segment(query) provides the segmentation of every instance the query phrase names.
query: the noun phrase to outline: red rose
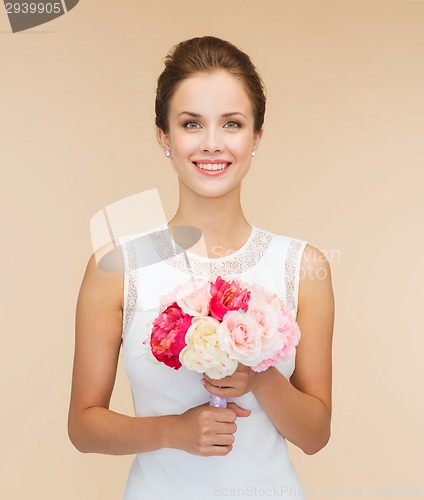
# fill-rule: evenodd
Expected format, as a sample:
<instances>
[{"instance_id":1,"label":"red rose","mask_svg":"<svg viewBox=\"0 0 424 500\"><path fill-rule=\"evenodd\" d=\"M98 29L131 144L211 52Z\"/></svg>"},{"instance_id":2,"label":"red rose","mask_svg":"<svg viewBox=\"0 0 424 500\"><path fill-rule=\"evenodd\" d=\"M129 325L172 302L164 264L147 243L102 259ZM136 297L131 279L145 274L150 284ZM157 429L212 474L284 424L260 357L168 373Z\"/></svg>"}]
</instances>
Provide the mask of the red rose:
<instances>
[{"instance_id":1,"label":"red rose","mask_svg":"<svg viewBox=\"0 0 424 500\"><path fill-rule=\"evenodd\" d=\"M179 360L179 355L182 349L186 346L185 335L192 322L192 316L185 314L181 308L175 302L170 305L162 312L158 316L153 322L152 333L150 339L150 343L153 355L159 361L174 369L178 369L182 366Z\"/></svg>"},{"instance_id":2,"label":"red rose","mask_svg":"<svg viewBox=\"0 0 424 500\"><path fill-rule=\"evenodd\" d=\"M241 309L243 312L247 312L250 295L250 291L246 288L242 288L240 284L234 281L230 282L225 281L221 277L217 277L215 283L211 283L210 293L211 291L210 312L211 316L212 316L221 322L227 311L233 310L237 311Z\"/></svg>"}]
</instances>

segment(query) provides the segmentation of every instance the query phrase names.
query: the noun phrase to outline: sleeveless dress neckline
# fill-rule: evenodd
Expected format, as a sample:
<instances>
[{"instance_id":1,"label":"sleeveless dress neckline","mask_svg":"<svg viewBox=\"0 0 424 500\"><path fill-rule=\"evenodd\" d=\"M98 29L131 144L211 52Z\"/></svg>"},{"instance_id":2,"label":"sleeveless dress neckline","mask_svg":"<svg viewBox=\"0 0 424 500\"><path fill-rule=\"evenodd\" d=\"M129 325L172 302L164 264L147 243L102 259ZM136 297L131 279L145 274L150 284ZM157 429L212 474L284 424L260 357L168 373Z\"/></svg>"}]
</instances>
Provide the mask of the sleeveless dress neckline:
<instances>
[{"instance_id":1,"label":"sleeveless dress neckline","mask_svg":"<svg viewBox=\"0 0 424 500\"><path fill-rule=\"evenodd\" d=\"M153 231L149 236L155 248L157 255L165 261L167 265L176 268L185 274L189 274L212 278L222 274L233 275L240 274L257 265L261 259L272 240L272 233L252 224L251 234L245 243L237 250L229 255L217 258L211 258L199 256L188 251L181 251L181 247L175 244L174 240L171 238L168 223L160 225L158 230Z\"/></svg>"},{"instance_id":2,"label":"sleeveless dress neckline","mask_svg":"<svg viewBox=\"0 0 424 500\"><path fill-rule=\"evenodd\" d=\"M257 230L256 226L250 223L251 231L249 237L243 245L235 251L230 254L215 258L200 256L188 250L185 250L185 254L190 258L190 260L202 262L221 262L228 261L238 256L243 253L246 248L250 245L253 239L256 234ZM169 224L168 222L163 225L169 230ZM174 245L177 246L176 242L172 239L172 235L170 237ZM170 235L172 233L169 231Z\"/></svg>"}]
</instances>

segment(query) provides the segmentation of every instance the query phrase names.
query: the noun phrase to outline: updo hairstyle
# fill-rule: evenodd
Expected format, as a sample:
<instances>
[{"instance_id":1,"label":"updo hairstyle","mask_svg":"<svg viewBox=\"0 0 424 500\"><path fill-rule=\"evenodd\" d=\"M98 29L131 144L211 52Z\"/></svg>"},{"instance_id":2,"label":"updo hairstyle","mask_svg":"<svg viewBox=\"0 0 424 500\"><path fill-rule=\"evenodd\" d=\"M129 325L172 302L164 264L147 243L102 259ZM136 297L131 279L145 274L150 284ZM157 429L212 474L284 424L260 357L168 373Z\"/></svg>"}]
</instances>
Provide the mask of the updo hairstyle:
<instances>
[{"instance_id":1,"label":"updo hairstyle","mask_svg":"<svg viewBox=\"0 0 424 500\"><path fill-rule=\"evenodd\" d=\"M170 101L179 83L197 73L210 73L225 70L243 83L252 106L254 118L254 130L257 134L261 129L264 121L266 97L264 85L248 55L229 42L213 36L205 36L188 39L179 43L172 48L165 58L165 68L158 78L155 103L155 123L166 135L169 131L168 113Z\"/></svg>"}]
</instances>

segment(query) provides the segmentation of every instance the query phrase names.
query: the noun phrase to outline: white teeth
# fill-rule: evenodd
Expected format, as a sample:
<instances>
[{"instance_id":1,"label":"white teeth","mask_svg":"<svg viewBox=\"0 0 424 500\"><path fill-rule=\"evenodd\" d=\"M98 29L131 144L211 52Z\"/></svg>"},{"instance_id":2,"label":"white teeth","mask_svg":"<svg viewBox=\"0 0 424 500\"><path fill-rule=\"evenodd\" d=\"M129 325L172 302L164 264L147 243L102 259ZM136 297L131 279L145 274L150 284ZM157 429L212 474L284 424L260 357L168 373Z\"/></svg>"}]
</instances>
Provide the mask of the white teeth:
<instances>
[{"instance_id":1,"label":"white teeth","mask_svg":"<svg viewBox=\"0 0 424 500\"><path fill-rule=\"evenodd\" d=\"M220 170L224 169L227 165L226 163L220 164L200 164L196 163L197 166L203 169L210 170Z\"/></svg>"}]
</instances>

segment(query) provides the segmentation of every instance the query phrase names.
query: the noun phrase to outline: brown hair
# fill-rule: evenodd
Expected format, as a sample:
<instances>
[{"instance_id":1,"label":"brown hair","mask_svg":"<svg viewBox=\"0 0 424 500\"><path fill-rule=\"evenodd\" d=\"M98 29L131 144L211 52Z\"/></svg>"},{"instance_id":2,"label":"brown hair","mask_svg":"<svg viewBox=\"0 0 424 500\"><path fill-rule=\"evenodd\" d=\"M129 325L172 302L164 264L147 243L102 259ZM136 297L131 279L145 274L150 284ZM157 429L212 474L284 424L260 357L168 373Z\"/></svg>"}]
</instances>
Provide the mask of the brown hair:
<instances>
[{"instance_id":1,"label":"brown hair","mask_svg":"<svg viewBox=\"0 0 424 500\"><path fill-rule=\"evenodd\" d=\"M252 106L254 117L254 130L257 134L261 129L264 121L266 97L263 83L248 55L229 42L213 36L205 36L188 39L179 43L172 48L165 58L165 68L158 78L155 103L155 125L165 133L169 131L168 117L169 103L178 84L185 79L190 77L199 72L210 72L225 70L243 82Z\"/></svg>"}]
</instances>

